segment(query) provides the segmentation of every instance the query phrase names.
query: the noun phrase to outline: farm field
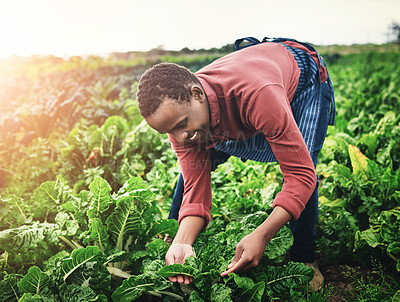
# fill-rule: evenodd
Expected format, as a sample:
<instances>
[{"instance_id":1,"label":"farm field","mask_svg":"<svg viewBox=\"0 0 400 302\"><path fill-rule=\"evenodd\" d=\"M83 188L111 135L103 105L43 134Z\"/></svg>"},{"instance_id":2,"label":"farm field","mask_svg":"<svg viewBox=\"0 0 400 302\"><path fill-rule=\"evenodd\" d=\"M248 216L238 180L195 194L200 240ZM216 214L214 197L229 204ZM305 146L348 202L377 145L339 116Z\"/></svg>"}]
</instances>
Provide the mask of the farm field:
<instances>
[{"instance_id":1,"label":"farm field","mask_svg":"<svg viewBox=\"0 0 400 302\"><path fill-rule=\"evenodd\" d=\"M219 276L234 256L236 244L260 224L272 210L272 202L282 185L282 175L276 163L245 162L232 157L212 173L213 198L212 221L194 243L196 257L189 257L184 265L165 266L164 258L169 246L167 240L177 232L177 221L167 219L173 192L179 173L179 167L167 137L150 129L140 116L135 99L137 82L144 70L157 62L166 61L182 64L195 71L231 50L227 47L199 53L156 51L140 53L115 54L109 57L90 56L65 58L50 57L11 58L0 62L0 252L0 301L319 301L400 301L400 65L400 48L396 44L317 47L326 61L334 88L338 113L335 126L329 128L317 168L320 195L317 250L318 262L326 283L320 292L308 292L307 285L313 275L313 270L301 263L289 262L287 253L293 241L289 227L283 227L267 246L260 266L243 275ZM169 282L168 277L177 273L189 275L195 279L189 286Z\"/></svg>"}]
</instances>

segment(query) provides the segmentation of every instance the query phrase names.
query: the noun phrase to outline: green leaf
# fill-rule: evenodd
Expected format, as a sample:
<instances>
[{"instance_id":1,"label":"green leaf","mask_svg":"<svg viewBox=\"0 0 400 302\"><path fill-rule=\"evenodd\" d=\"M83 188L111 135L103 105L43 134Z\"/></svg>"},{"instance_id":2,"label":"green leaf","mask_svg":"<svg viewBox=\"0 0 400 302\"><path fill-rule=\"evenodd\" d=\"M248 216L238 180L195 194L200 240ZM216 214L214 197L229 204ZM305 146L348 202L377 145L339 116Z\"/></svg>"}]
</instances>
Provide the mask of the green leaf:
<instances>
[{"instance_id":1,"label":"green leaf","mask_svg":"<svg viewBox=\"0 0 400 302\"><path fill-rule=\"evenodd\" d=\"M106 296L102 294L98 295L89 287L85 286L79 286L74 284L70 285L63 284L60 288L60 298L62 302L93 302L97 301L102 302L107 302L107 298Z\"/></svg>"},{"instance_id":2,"label":"green leaf","mask_svg":"<svg viewBox=\"0 0 400 302\"><path fill-rule=\"evenodd\" d=\"M57 301L52 292L48 289L47 288L46 292L42 293L39 295L34 295L30 293L25 293L21 298L18 302L57 302Z\"/></svg>"},{"instance_id":3,"label":"green leaf","mask_svg":"<svg viewBox=\"0 0 400 302\"><path fill-rule=\"evenodd\" d=\"M101 219L97 218L92 218L94 219L90 219L89 228L88 233L89 231L89 236L84 239L83 241L85 244L91 241L95 242L99 246L101 251L104 252L104 251L108 246L108 237L109 239L108 231L107 227L102 223Z\"/></svg>"},{"instance_id":4,"label":"green leaf","mask_svg":"<svg viewBox=\"0 0 400 302\"><path fill-rule=\"evenodd\" d=\"M34 192L34 197L36 201L40 204L56 204L60 203L58 197L58 192L56 188L56 182L54 181L49 181L42 183Z\"/></svg>"},{"instance_id":5,"label":"green leaf","mask_svg":"<svg viewBox=\"0 0 400 302\"><path fill-rule=\"evenodd\" d=\"M204 298L203 300L200 295L197 291L192 291L187 301L190 302L204 302Z\"/></svg>"},{"instance_id":6,"label":"green leaf","mask_svg":"<svg viewBox=\"0 0 400 302\"><path fill-rule=\"evenodd\" d=\"M138 209L137 202L130 196L122 195L124 196L119 197L116 204L116 207L111 215L107 219L106 223L111 234L111 239L115 242L116 246L120 251L124 250L125 244L128 238L128 236L132 236L134 238L139 238L146 225L142 217L142 212Z\"/></svg>"},{"instance_id":7,"label":"green leaf","mask_svg":"<svg viewBox=\"0 0 400 302\"><path fill-rule=\"evenodd\" d=\"M23 253L35 248L44 241L55 245L58 241L58 236L60 233L59 226L56 224L44 223L40 224L36 223L32 225L25 225L18 228L12 229L8 229L0 232L0 249L4 249L10 253Z\"/></svg>"},{"instance_id":8,"label":"green leaf","mask_svg":"<svg viewBox=\"0 0 400 302\"><path fill-rule=\"evenodd\" d=\"M169 245L159 238L152 241L151 243L147 244L147 248L149 249L149 253L152 257L156 257L160 259L165 257L165 255L167 252L169 248Z\"/></svg>"},{"instance_id":9,"label":"green leaf","mask_svg":"<svg viewBox=\"0 0 400 302\"><path fill-rule=\"evenodd\" d=\"M5 302L13 302L18 301L22 293L20 293L19 288L17 284L22 278L22 276L21 275L13 274L9 274L5 275L4 279L0 281L0 301Z\"/></svg>"},{"instance_id":10,"label":"green leaf","mask_svg":"<svg viewBox=\"0 0 400 302\"><path fill-rule=\"evenodd\" d=\"M165 278L167 278L171 276L180 275L184 275L193 277L194 275L194 268L177 263L173 264L168 266L166 266L157 273Z\"/></svg>"},{"instance_id":11,"label":"green leaf","mask_svg":"<svg viewBox=\"0 0 400 302\"><path fill-rule=\"evenodd\" d=\"M369 229L362 232L361 233L360 239L363 240L365 240L368 244L369 245L374 248L378 246L379 245L381 245L380 238L379 234L377 233L372 229Z\"/></svg>"},{"instance_id":12,"label":"green leaf","mask_svg":"<svg viewBox=\"0 0 400 302\"><path fill-rule=\"evenodd\" d=\"M351 163L353 170L353 174L357 175L363 173L367 172L368 162L368 158L363 154L361 152L358 148L352 145L349 145L348 150L350 157Z\"/></svg>"},{"instance_id":13,"label":"green leaf","mask_svg":"<svg viewBox=\"0 0 400 302\"><path fill-rule=\"evenodd\" d=\"M223 284L219 283L215 283L211 288L210 301L213 302L227 302L232 301L231 297L230 296L232 292L232 291L230 288Z\"/></svg>"},{"instance_id":14,"label":"green leaf","mask_svg":"<svg viewBox=\"0 0 400 302\"><path fill-rule=\"evenodd\" d=\"M72 236L76 235L76 234L79 229L79 225L75 220L71 219L70 215L64 212L59 212L55 218L55 222L58 224L61 231L61 235L64 236Z\"/></svg>"},{"instance_id":15,"label":"green leaf","mask_svg":"<svg viewBox=\"0 0 400 302\"><path fill-rule=\"evenodd\" d=\"M96 261L102 254L97 246L88 246L87 248L83 248L74 250L70 256L70 257L63 259L61 263L61 269L64 283L69 277L76 271L86 263Z\"/></svg>"},{"instance_id":16,"label":"green leaf","mask_svg":"<svg viewBox=\"0 0 400 302\"><path fill-rule=\"evenodd\" d=\"M146 274L141 274L143 275L133 276L128 279L123 281L122 285L115 290L111 297L113 301L118 302L129 302L134 300L140 297L144 292L149 291L161 291L171 287L173 283L160 277L156 279Z\"/></svg>"},{"instance_id":17,"label":"green leaf","mask_svg":"<svg viewBox=\"0 0 400 302\"><path fill-rule=\"evenodd\" d=\"M177 220L173 219L164 220L166 219L159 221L158 223L154 225L151 232L151 236L153 237L157 235L166 234L167 234L173 237L175 236L179 226Z\"/></svg>"},{"instance_id":18,"label":"green leaf","mask_svg":"<svg viewBox=\"0 0 400 302\"><path fill-rule=\"evenodd\" d=\"M246 277L242 277L236 274L234 274L234 280L238 287L241 289L240 296L243 301L256 302L260 302L262 298L264 292L265 286L265 282L261 281L256 284L255 283L251 278Z\"/></svg>"},{"instance_id":19,"label":"green leaf","mask_svg":"<svg viewBox=\"0 0 400 302\"><path fill-rule=\"evenodd\" d=\"M252 273L252 274L256 280L265 282L265 290L271 293L275 296L279 296L287 294L291 289L294 289L307 286L312 279L314 275L314 270L303 263L298 263L290 262L286 265L277 267L267 266L263 271L258 273L256 272Z\"/></svg>"},{"instance_id":20,"label":"green leaf","mask_svg":"<svg viewBox=\"0 0 400 302\"><path fill-rule=\"evenodd\" d=\"M50 283L50 277L39 269L37 266L34 266L29 269L27 274L24 276L20 282L18 282L18 286L21 293L30 293L34 295L38 295L41 293L43 289L49 287Z\"/></svg>"},{"instance_id":21,"label":"green leaf","mask_svg":"<svg viewBox=\"0 0 400 302\"><path fill-rule=\"evenodd\" d=\"M56 254L50 257L50 258L43 262L43 270L46 272L52 271L56 268L57 264L60 260L69 256L69 254L67 251L63 250Z\"/></svg>"},{"instance_id":22,"label":"green leaf","mask_svg":"<svg viewBox=\"0 0 400 302\"><path fill-rule=\"evenodd\" d=\"M292 246L293 242L293 237L292 233L289 228L285 226L281 228L273 238L267 245L264 254L266 256L270 259L272 260L285 255L288 249Z\"/></svg>"},{"instance_id":23,"label":"green leaf","mask_svg":"<svg viewBox=\"0 0 400 302\"><path fill-rule=\"evenodd\" d=\"M400 302L400 290L398 290L392 298L392 302ZM400 271L399 268L398 270Z\"/></svg>"},{"instance_id":24,"label":"green leaf","mask_svg":"<svg viewBox=\"0 0 400 302\"><path fill-rule=\"evenodd\" d=\"M75 284L81 286L89 286L97 293L108 294L111 287L111 276L103 262L102 254L97 246L89 246L86 248L78 249L73 251L70 257L61 260L61 262L57 270L57 283L60 285L64 283L69 284Z\"/></svg>"},{"instance_id":25,"label":"green leaf","mask_svg":"<svg viewBox=\"0 0 400 302\"><path fill-rule=\"evenodd\" d=\"M109 207L113 201L110 196L111 188L107 181L98 176L96 176L92 183L89 185L90 193L90 197L91 203L87 214L89 218L99 218L101 213L105 212Z\"/></svg>"}]
</instances>

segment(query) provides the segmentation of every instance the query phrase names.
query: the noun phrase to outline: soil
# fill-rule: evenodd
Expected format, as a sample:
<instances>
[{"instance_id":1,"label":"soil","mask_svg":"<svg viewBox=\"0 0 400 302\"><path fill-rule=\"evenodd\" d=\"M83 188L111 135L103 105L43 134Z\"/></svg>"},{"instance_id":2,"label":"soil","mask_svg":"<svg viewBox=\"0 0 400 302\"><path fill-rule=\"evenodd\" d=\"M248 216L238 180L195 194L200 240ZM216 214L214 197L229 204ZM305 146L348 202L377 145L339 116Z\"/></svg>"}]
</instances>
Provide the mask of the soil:
<instances>
[{"instance_id":1,"label":"soil","mask_svg":"<svg viewBox=\"0 0 400 302\"><path fill-rule=\"evenodd\" d=\"M365 284L374 284L379 287L382 282L381 276L370 268L363 268L359 266L350 264L346 265L334 265L324 262L317 254L317 259L319 266L319 268L325 279L322 291L324 294L330 293L326 297L326 301L336 302L341 301L356 301L357 293L360 289L355 287L361 282ZM395 272L389 272L385 271L385 282L392 283L390 280L396 280L399 275ZM383 295L386 289L384 285L381 288ZM362 290L367 290L367 288L363 288ZM386 277L388 277L394 278L392 279Z\"/></svg>"},{"instance_id":2,"label":"soil","mask_svg":"<svg viewBox=\"0 0 400 302\"><path fill-rule=\"evenodd\" d=\"M334 302L341 301L349 301L352 292L354 292L354 288L349 274L356 272L362 273L361 269L356 267L349 268L351 267L341 265L337 266L331 266L333 265L325 266L322 262L319 266L320 270L323 275L325 279L323 291L325 292L329 292L329 298L325 301L330 301Z\"/></svg>"}]
</instances>

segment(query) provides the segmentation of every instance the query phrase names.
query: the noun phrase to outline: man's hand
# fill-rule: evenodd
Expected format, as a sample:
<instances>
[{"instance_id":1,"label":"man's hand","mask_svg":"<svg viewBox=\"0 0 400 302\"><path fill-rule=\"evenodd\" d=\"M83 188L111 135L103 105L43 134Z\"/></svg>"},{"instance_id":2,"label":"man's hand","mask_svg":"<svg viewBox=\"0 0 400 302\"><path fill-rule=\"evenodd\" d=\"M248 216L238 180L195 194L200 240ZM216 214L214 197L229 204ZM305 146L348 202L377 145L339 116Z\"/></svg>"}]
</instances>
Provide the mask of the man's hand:
<instances>
[{"instance_id":1,"label":"man's hand","mask_svg":"<svg viewBox=\"0 0 400 302\"><path fill-rule=\"evenodd\" d=\"M267 243L265 236L260 231L255 230L250 234L246 236L237 244L236 249L235 256L228 268L225 272L221 273L221 276L225 276L233 272L239 273L243 273L250 269L255 267L259 265L265 249Z\"/></svg>"},{"instance_id":2,"label":"man's hand","mask_svg":"<svg viewBox=\"0 0 400 302\"><path fill-rule=\"evenodd\" d=\"M165 257L166 265L170 265L176 263L184 264L186 258L194 254L192 246L196 238L202 229L204 225L205 221L202 217L194 216L187 216L182 219L177 233ZM169 281L188 284L193 281L193 277L178 275L169 277Z\"/></svg>"},{"instance_id":3,"label":"man's hand","mask_svg":"<svg viewBox=\"0 0 400 302\"><path fill-rule=\"evenodd\" d=\"M291 214L281 207L276 206L268 218L254 231L250 234L246 236L237 244L234 258L230 265L228 265L228 269L220 274L221 276L225 276L232 272L239 273L243 273L252 268L258 266L263 255L266 246L279 230L281 228L292 218Z\"/></svg>"},{"instance_id":4,"label":"man's hand","mask_svg":"<svg viewBox=\"0 0 400 302\"><path fill-rule=\"evenodd\" d=\"M173 243L170 247L165 257L166 265L170 265L176 263L184 264L186 258L192 255L194 255L194 252L191 245L190 244L178 243ZM178 275L176 276L172 276L168 278L171 282L176 282L188 284L191 282L193 282L193 278L188 276Z\"/></svg>"}]
</instances>

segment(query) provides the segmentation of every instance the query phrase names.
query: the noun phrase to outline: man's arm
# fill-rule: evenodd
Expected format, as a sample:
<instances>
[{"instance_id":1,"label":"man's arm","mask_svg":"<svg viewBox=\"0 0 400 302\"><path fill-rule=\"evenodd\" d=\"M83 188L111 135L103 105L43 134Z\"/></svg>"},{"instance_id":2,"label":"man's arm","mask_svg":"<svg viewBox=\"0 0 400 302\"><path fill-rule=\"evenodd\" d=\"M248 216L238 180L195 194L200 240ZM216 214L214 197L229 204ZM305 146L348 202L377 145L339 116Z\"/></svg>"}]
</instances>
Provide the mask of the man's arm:
<instances>
[{"instance_id":1,"label":"man's arm","mask_svg":"<svg viewBox=\"0 0 400 302\"><path fill-rule=\"evenodd\" d=\"M192 245L200 232L203 228L205 223L205 219L199 216L187 216L182 219L177 233L172 243L173 244L177 243L186 244Z\"/></svg>"},{"instance_id":2,"label":"man's arm","mask_svg":"<svg viewBox=\"0 0 400 302\"><path fill-rule=\"evenodd\" d=\"M277 205L267 219L255 230L250 234L246 236L240 241L236 247L235 257L229 266L227 270L221 273L221 276L225 276L232 272L243 273L249 269L258 266L264 252L266 246L276 234L292 217L285 209Z\"/></svg>"}]
</instances>

